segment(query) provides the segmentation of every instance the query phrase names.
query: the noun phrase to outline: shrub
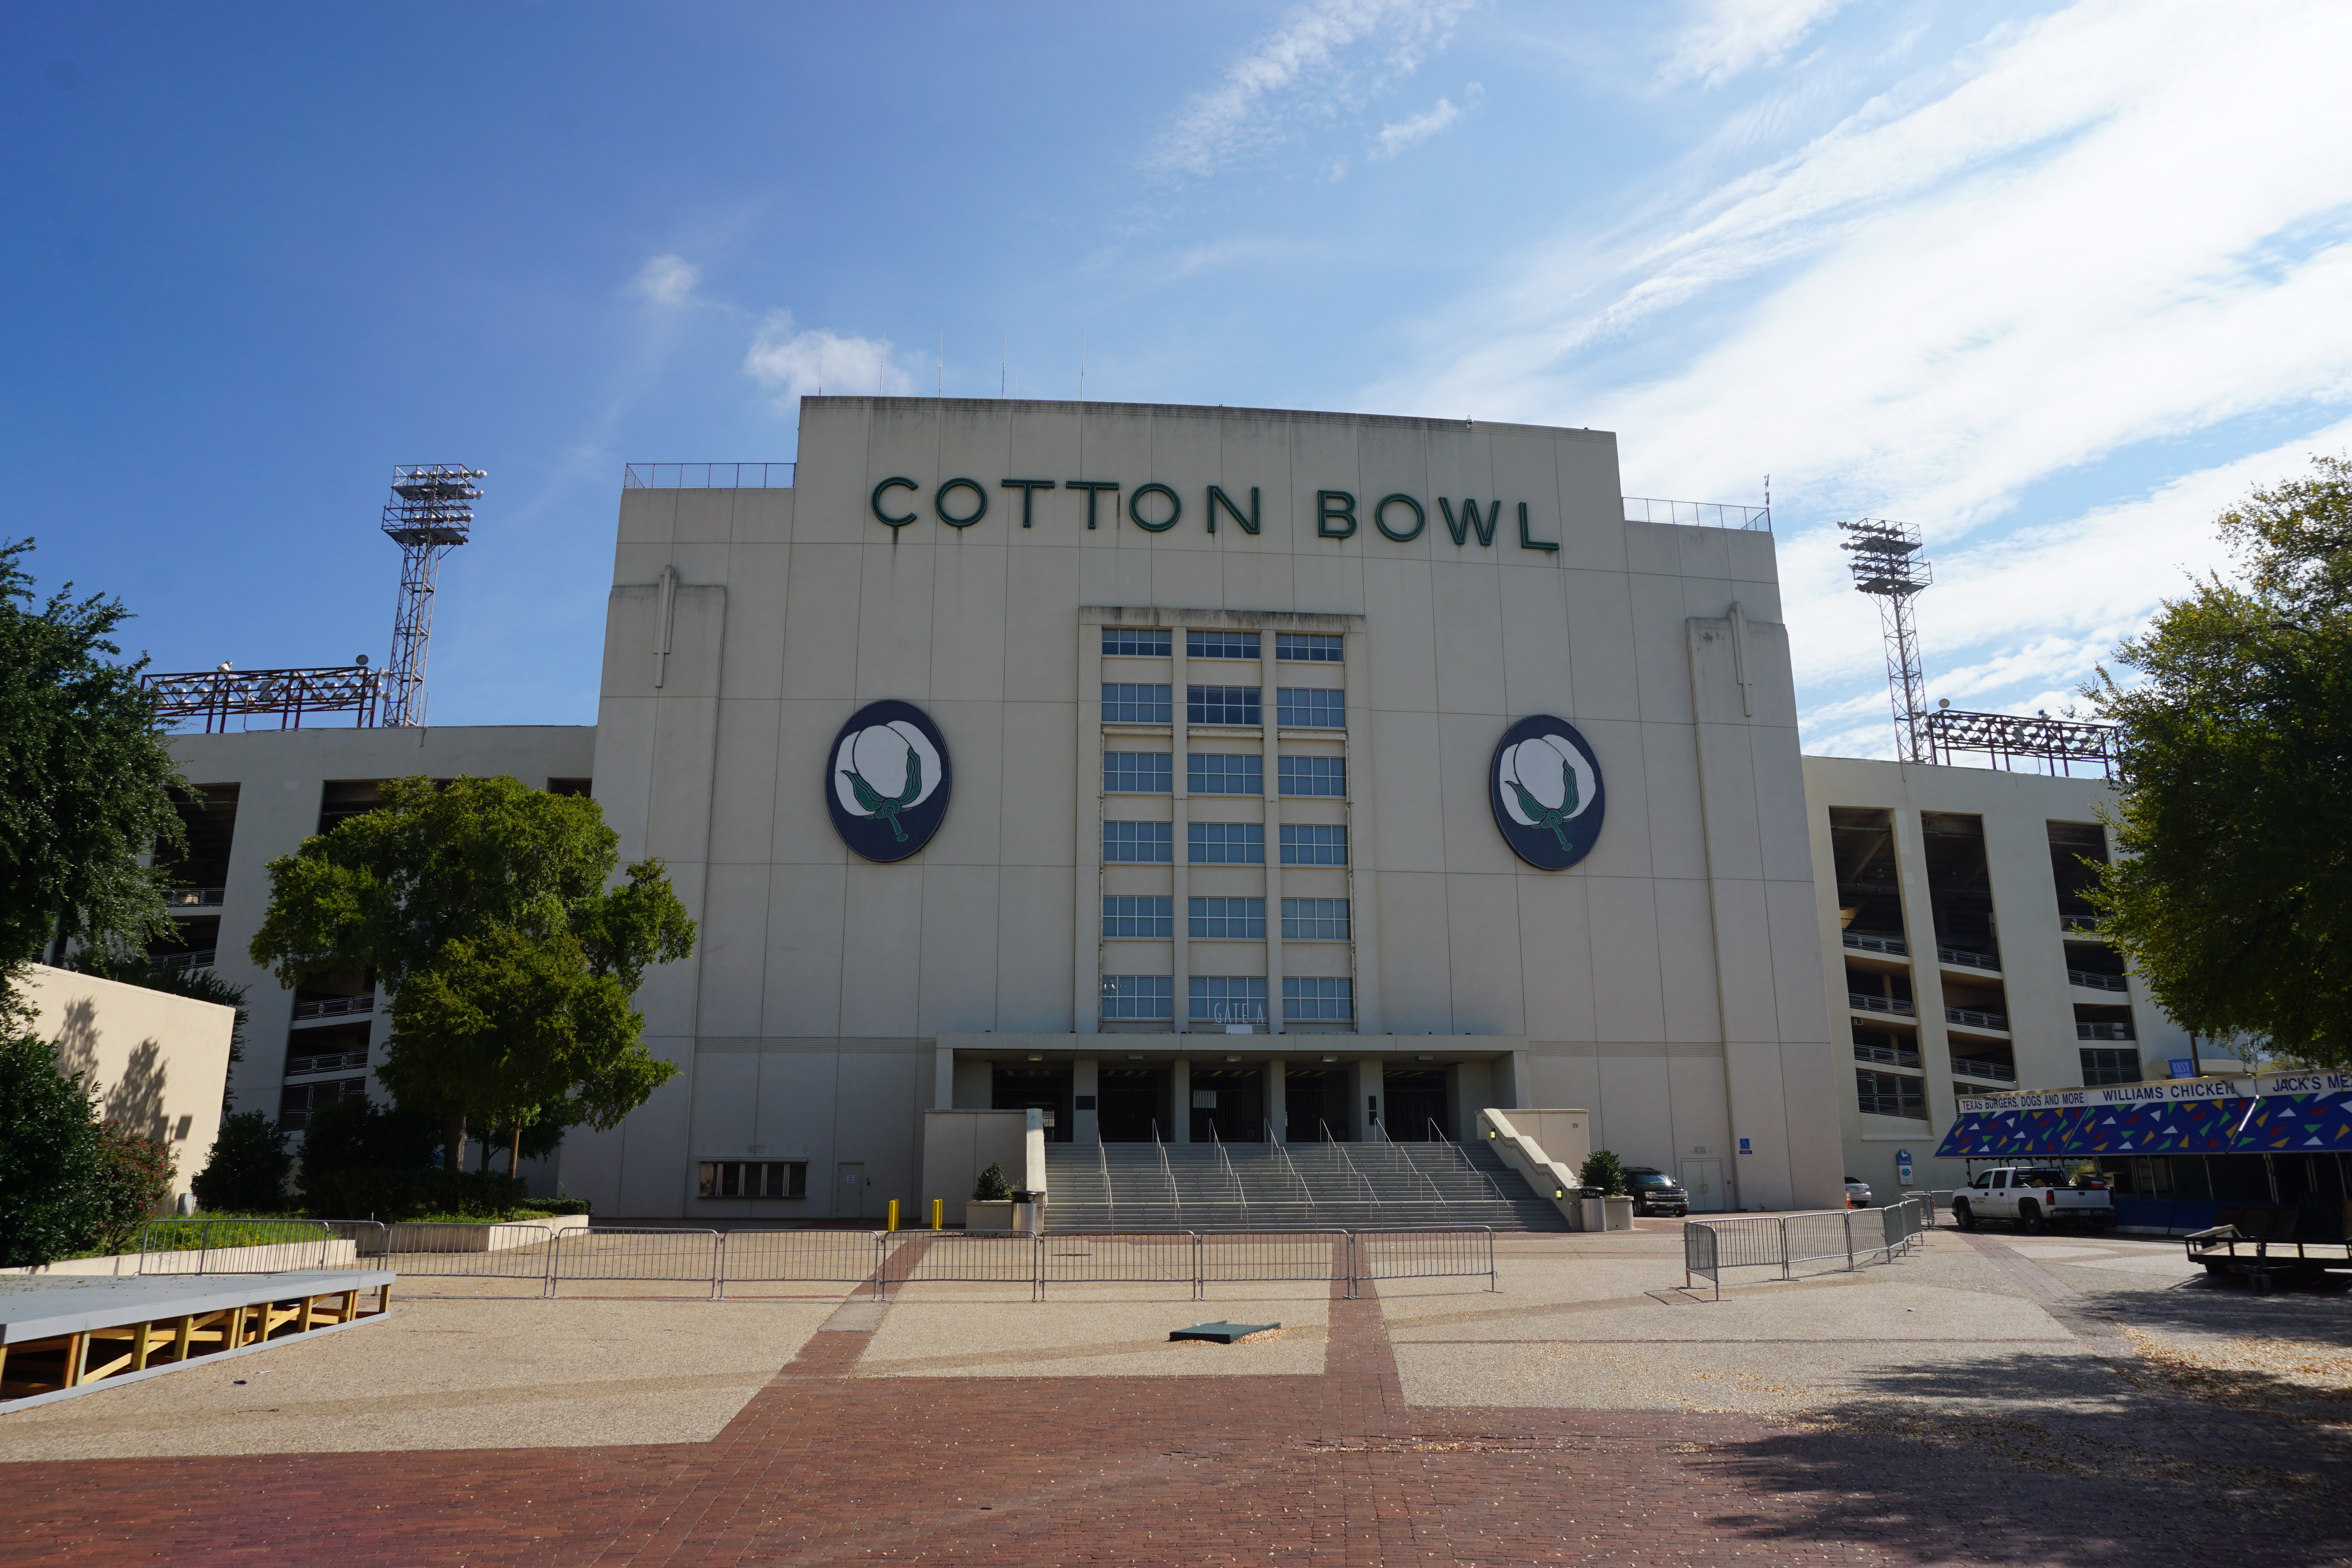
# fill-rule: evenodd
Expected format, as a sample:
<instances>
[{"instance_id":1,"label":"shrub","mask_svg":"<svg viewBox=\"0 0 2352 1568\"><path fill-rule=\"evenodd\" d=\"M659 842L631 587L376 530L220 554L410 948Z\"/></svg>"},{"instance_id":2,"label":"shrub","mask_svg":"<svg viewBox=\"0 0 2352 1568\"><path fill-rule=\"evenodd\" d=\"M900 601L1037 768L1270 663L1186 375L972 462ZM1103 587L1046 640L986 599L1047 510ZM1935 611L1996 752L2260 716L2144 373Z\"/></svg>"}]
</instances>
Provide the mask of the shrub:
<instances>
[{"instance_id":1,"label":"shrub","mask_svg":"<svg viewBox=\"0 0 2352 1568\"><path fill-rule=\"evenodd\" d=\"M200 1205L205 1209L271 1213L287 1207L287 1181L290 1166L286 1135L266 1113L249 1110L225 1118L206 1164L190 1184Z\"/></svg>"},{"instance_id":2,"label":"shrub","mask_svg":"<svg viewBox=\"0 0 2352 1568\"><path fill-rule=\"evenodd\" d=\"M0 1033L0 1267L40 1266L91 1247L105 1215L109 1160L89 1093L77 1078L68 1078L58 1069L51 1046L28 1032Z\"/></svg>"},{"instance_id":3,"label":"shrub","mask_svg":"<svg viewBox=\"0 0 2352 1568\"><path fill-rule=\"evenodd\" d=\"M972 1197L973 1201L1002 1201L1013 1197L1013 1191L1000 1163L992 1163L980 1174Z\"/></svg>"},{"instance_id":4,"label":"shrub","mask_svg":"<svg viewBox=\"0 0 2352 1568\"><path fill-rule=\"evenodd\" d=\"M102 1123L99 1130L99 1145L103 1158L99 1183L99 1208L95 1234L87 1244L107 1252L121 1253L135 1249L146 1220L166 1203L176 1164L166 1142Z\"/></svg>"},{"instance_id":5,"label":"shrub","mask_svg":"<svg viewBox=\"0 0 2352 1568\"><path fill-rule=\"evenodd\" d=\"M1604 1195L1622 1195L1629 1192L1624 1171L1619 1159L1612 1152L1604 1149L1593 1152L1583 1163L1580 1171L1580 1180L1586 1188L1598 1191Z\"/></svg>"}]
</instances>

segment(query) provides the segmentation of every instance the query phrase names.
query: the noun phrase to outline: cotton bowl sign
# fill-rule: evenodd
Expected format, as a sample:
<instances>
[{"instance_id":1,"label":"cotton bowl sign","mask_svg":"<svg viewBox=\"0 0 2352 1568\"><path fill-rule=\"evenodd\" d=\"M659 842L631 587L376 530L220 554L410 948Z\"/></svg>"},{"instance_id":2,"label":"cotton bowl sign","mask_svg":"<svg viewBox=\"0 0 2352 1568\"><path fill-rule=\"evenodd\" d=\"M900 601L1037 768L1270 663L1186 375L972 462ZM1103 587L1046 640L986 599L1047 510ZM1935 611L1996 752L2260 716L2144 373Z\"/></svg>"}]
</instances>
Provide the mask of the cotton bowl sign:
<instances>
[{"instance_id":1,"label":"cotton bowl sign","mask_svg":"<svg viewBox=\"0 0 2352 1568\"><path fill-rule=\"evenodd\" d=\"M1519 858L1538 869L1556 870L1572 867L1590 854L1601 832L1605 810L1605 794L1599 763L1590 745L1571 724L1546 714L1515 722L1498 742L1490 763L1490 804L1498 829Z\"/></svg>"},{"instance_id":2,"label":"cotton bowl sign","mask_svg":"<svg viewBox=\"0 0 2352 1568\"><path fill-rule=\"evenodd\" d=\"M887 699L861 708L843 727L829 754L826 797L833 824L844 842L861 857L878 863L903 860L919 852L936 833L948 809L952 784L945 738L927 714L909 703Z\"/></svg>"}]
</instances>

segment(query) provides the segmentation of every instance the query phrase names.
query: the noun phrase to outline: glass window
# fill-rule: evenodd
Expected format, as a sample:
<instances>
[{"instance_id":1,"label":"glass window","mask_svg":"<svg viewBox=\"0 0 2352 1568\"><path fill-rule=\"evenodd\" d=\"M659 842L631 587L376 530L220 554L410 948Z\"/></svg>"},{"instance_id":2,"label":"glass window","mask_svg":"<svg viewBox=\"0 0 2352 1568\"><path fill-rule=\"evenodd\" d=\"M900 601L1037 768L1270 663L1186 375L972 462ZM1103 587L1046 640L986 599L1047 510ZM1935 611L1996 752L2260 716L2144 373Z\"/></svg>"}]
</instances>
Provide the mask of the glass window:
<instances>
[{"instance_id":1,"label":"glass window","mask_svg":"<svg viewBox=\"0 0 2352 1568\"><path fill-rule=\"evenodd\" d=\"M1103 825L1103 859L1107 863L1172 862L1172 825L1161 822L1106 821Z\"/></svg>"},{"instance_id":2,"label":"glass window","mask_svg":"<svg viewBox=\"0 0 2352 1568\"><path fill-rule=\"evenodd\" d=\"M1192 897L1189 899L1189 933L1192 938L1205 940L1263 940L1265 936L1265 900L1259 897Z\"/></svg>"},{"instance_id":3,"label":"glass window","mask_svg":"<svg viewBox=\"0 0 2352 1568\"><path fill-rule=\"evenodd\" d=\"M1227 795L1257 796L1263 795L1263 758L1255 754L1224 754L1192 752L1188 754L1188 791L1194 795Z\"/></svg>"},{"instance_id":4,"label":"glass window","mask_svg":"<svg viewBox=\"0 0 2352 1568\"><path fill-rule=\"evenodd\" d=\"M1280 827L1279 841L1282 865L1343 866L1348 864L1347 829L1344 826L1328 825L1285 825Z\"/></svg>"},{"instance_id":5,"label":"glass window","mask_svg":"<svg viewBox=\"0 0 2352 1568\"><path fill-rule=\"evenodd\" d=\"M1281 661L1338 664L1343 662L1344 639L1340 635L1276 633L1276 658Z\"/></svg>"},{"instance_id":6,"label":"glass window","mask_svg":"<svg viewBox=\"0 0 2352 1568\"><path fill-rule=\"evenodd\" d=\"M1108 975L1101 980L1102 1016L1107 1019L1172 1019L1172 977L1165 975Z\"/></svg>"},{"instance_id":7,"label":"glass window","mask_svg":"<svg viewBox=\"0 0 2352 1568\"><path fill-rule=\"evenodd\" d=\"M1171 632L1165 628L1150 628L1104 627L1102 635L1102 654L1107 657L1146 657L1167 658L1171 656Z\"/></svg>"},{"instance_id":8,"label":"glass window","mask_svg":"<svg viewBox=\"0 0 2352 1568\"><path fill-rule=\"evenodd\" d=\"M1244 823L1195 823L1188 825L1188 862L1194 864L1265 864L1263 825Z\"/></svg>"},{"instance_id":9,"label":"glass window","mask_svg":"<svg viewBox=\"0 0 2352 1568\"><path fill-rule=\"evenodd\" d=\"M1193 976L1190 978L1190 1016L1197 1021L1255 1022L1266 1019L1267 988L1265 976Z\"/></svg>"},{"instance_id":10,"label":"glass window","mask_svg":"<svg viewBox=\"0 0 2352 1568\"><path fill-rule=\"evenodd\" d=\"M1171 753L1139 753L1106 752L1103 756L1104 773L1103 786L1105 793L1167 795L1171 793L1172 760Z\"/></svg>"},{"instance_id":11,"label":"glass window","mask_svg":"<svg viewBox=\"0 0 2352 1568\"><path fill-rule=\"evenodd\" d=\"M804 1198L806 1162L700 1162L698 1195L703 1198Z\"/></svg>"},{"instance_id":12,"label":"glass window","mask_svg":"<svg viewBox=\"0 0 2352 1568\"><path fill-rule=\"evenodd\" d=\"M1187 632L1188 658L1255 659L1260 657L1260 634L1256 632L1202 630L1193 629Z\"/></svg>"},{"instance_id":13,"label":"glass window","mask_svg":"<svg viewBox=\"0 0 2352 1568\"><path fill-rule=\"evenodd\" d=\"M1283 728L1345 729L1344 692L1336 689L1313 688L1309 689L1282 688L1277 692L1277 722Z\"/></svg>"},{"instance_id":14,"label":"glass window","mask_svg":"<svg viewBox=\"0 0 2352 1568\"><path fill-rule=\"evenodd\" d=\"M1101 689L1101 716L1104 723L1171 723L1172 710L1171 686L1164 684L1122 683L1103 682Z\"/></svg>"},{"instance_id":15,"label":"glass window","mask_svg":"<svg viewBox=\"0 0 2352 1568\"><path fill-rule=\"evenodd\" d=\"M1346 977L1286 977L1284 981L1284 1016L1286 1021L1345 1021L1352 1018L1352 982Z\"/></svg>"},{"instance_id":16,"label":"glass window","mask_svg":"<svg viewBox=\"0 0 2352 1568\"><path fill-rule=\"evenodd\" d=\"M1282 936L1290 941L1348 941L1350 935L1349 904L1346 899L1285 899L1281 900Z\"/></svg>"},{"instance_id":17,"label":"glass window","mask_svg":"<svg viewBox=\"0 0 2352 1568\"><path fill-rule=\"evenodd\" d=\"M1904 1075L1856 1069L1858 1108L1863 1113L1926 1120L1923 1079Z\"/></svg>"},{"instance_id":18,"label":"glass window","mask_svg":"<svg viewBox=\"0 0 2352 1568\"><path fill-rule=\"evenodd\" d=\"M1257 687L1221 686L1192 686L1188 689L1188 719L1193 724L1259 726L1263 723L1261 689Z\"/></svg>"},{"instance_id":19,"label":"glass window","mask_svg":"<svg viewBox=\"0 0 2352 1568\"><path fill-rule=\"evenodd\" d=\"M1103 904L1102 934L1105 938L1144 939L1172 939L1172 898L1166 896L1104 896Z\"/></svg>"},{"instance_id":20,"label":"glass window","mask_svg":"<svg viewBox=\"0 0 2352 1568\"><path fill-rule=\"evenodd\" d=\"M2082 1080L2086 1087L2142 1081L2137 1049L2081 1049Z\"/></svg>"},{"instance_id":21,"label":"glass window","mask_svg":"<svg viewBox=\"0 0 2352 1568\"><path fill-rule=\"evenodd\" d=\"M1315 796L1344 798L1346 795L1346 760L1340 757L1283 756L1278 758L1278 779L1280 794L1285 796Z\"/></svg>"}]
</instances>

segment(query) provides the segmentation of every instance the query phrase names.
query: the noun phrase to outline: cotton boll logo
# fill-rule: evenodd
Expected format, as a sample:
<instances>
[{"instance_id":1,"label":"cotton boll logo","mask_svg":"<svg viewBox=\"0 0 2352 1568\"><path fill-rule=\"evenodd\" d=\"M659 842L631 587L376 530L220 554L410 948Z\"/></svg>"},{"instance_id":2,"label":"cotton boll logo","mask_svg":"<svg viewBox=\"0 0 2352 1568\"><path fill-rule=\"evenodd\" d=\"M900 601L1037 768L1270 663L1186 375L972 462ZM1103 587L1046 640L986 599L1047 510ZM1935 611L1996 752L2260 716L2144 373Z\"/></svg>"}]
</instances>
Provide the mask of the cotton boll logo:
<instances>
[{"instance_id":1,"label":"cotton boll logo","mask_svg":"<svg viewBox=\"0 0 2352 1568\"><path fill-rule=\"evenodd\" d=\"M943 821L950 789L950 762L944 737L925 712L904 701L886 700L867 705L855 713L837 736L829 756L827 802L835 829L850 848L866 859L890 863L919 853Z\"/></svg>"},{"instance_id":2,"label":"cotton boll logo","mask_svg":"<svg viewBox=\"0 0 2352 1568\"><path fill-rule=\"evenodd\" d=\"M1515 853L1529 865L1547 870L1563 869L1585 858L1598 839L1605 812L1604 787L1596 754L1574 727L1557 718L1540 714L1512 725L1496 746L1490 767L1490 802L1497 826Z\"/></svg>"}]
</instances>

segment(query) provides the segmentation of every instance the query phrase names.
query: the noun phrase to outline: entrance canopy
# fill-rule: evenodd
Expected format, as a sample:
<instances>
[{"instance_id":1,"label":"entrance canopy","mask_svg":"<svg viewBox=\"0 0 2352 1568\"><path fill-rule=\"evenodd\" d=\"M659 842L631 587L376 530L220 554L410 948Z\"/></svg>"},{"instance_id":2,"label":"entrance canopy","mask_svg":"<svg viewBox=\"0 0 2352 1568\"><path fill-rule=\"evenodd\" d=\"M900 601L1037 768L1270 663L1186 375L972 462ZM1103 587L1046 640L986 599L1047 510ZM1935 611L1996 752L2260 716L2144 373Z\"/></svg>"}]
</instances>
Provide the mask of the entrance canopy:
<instances>
[{"instance_id":1,"label":"entrance canopy","mask_svg":"<svg viewBox=\"0 0 2352 1568\"><path fill-rule=\"evenodd\" d=\"M1936 1151L1939 1156L1975 1159L2352 1152L2352 1073L2301 1073L2242 1079L2203 1079L1963 1100L1958 1118Z\"/></svg>"}]
</instances>

